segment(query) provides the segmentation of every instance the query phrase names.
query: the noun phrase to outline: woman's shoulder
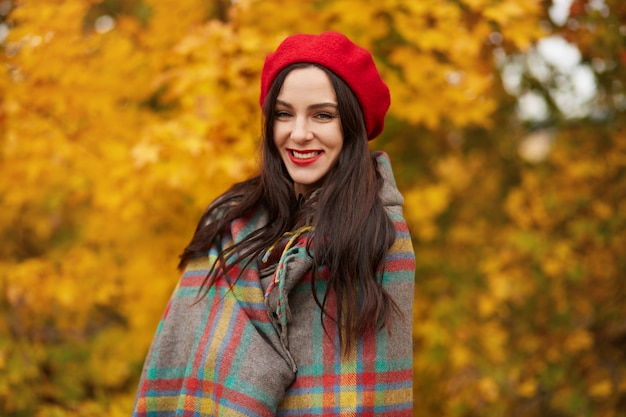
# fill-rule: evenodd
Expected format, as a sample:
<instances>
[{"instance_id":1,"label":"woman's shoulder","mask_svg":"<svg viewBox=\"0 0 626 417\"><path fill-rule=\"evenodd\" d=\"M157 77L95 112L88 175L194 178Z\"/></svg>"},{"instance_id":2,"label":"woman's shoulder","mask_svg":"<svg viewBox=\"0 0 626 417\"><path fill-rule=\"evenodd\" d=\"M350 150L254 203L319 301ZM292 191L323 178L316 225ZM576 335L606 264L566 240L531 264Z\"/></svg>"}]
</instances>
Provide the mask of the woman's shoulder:
<instances>
[{"instance_id":1,"label":"woman's shoulder","mask_svg":"<svg viewBox=\"0 0 626 417\"><path fill-rule=\"evenodd\" d=\"M203 226L218 222L225 218L227 218L232 210L240 204L241 199L225 199L223 195L213 201L207 208L203 217Z\"/></svg>"},{"instance_id":2,"label":"woman's shoulder","mask_svg":"<svg viewBox=\"0 0 626 417\"><path fill-rule=\"evenodd\" d=\"M376 162L377 170L381 176L383 181L383 185L379 193L380 198L382 203L385 208L389 209L395 206L400 207L404 204L404 199L397 187L389 155L383 151L374 151L372 156Z\"/></svg>"}]
</instances>

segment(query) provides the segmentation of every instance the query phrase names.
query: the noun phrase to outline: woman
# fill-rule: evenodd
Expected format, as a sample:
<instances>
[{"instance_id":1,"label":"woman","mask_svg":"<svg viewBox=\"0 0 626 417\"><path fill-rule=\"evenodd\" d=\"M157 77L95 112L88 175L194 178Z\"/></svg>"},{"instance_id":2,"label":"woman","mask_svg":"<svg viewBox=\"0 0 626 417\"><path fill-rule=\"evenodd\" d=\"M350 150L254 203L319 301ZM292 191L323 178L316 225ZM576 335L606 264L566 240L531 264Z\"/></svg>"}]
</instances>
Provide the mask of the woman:
<instances>
[{"instance_id":1,"label":"woman","mask_svg":"<svg viewBox=\"0 0 626 417\"><path fill-rule=\"evenodd\" d=\"M179 415L210 416L408 416L412 414L412 347L411 328L414 272L414 255L401 208L402 197L396 188L388 157L382 153L370 154L367 143L382 131L390 93L378 74L371 55L340 33L328 32L318 35L291 35L266 59L262 74L260 100L265 118L260 174L231 188L208 207L181 258L182 277L160 323L145 364L135 404L135 416Z\"/></svg>"}]
</instances>

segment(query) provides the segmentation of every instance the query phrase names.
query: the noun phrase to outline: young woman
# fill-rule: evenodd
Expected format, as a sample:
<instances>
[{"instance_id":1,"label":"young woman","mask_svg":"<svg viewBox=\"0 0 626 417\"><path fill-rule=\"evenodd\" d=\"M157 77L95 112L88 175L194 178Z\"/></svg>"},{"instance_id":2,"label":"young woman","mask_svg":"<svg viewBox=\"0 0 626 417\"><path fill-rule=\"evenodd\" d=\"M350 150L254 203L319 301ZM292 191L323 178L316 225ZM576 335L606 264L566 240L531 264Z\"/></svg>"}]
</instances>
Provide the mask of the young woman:
<instances>
[{"instance_id":1,"label":"young woman","mask_svg":"<svg viewBox=\"0 0 626 417\"><path fill-rule=\"evenodd\" d=\"M381 133L390 101L388 88L380 78L370 53L337 32L327 32L320 35L299 34L288 37L266 60L262 73L260 101L265 118L260 174L231 188L209 206L181 257L180 267L185 271L166 309L150 349L139 386L133 415L137 416L412 416L412 314L415 262L409 233L402 215L402 196L397 190L387 155L381 152L370 154L367 142Z\"/></svg>"}]
</instances>

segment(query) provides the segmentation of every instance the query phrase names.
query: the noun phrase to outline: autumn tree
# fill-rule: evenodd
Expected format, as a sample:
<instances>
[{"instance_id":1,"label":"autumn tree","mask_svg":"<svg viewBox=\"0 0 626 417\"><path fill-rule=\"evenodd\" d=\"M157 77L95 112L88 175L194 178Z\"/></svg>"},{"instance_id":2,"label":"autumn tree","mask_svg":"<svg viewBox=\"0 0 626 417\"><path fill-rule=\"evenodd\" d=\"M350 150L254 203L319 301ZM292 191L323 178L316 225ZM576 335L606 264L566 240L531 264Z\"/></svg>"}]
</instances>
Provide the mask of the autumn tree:
<instances>
[{"instance_id":1,"label":"autumn tree","mask_svg":"<svg viewBox=\"0 0 626 417\"><path fill-rule=\"evenodd\" d=\"M624 281L626 244L626 94L626 7L619 0L574 0L560 21L553 5L541 0L380 0L232 1L168 0L54 0L35 2L0 0L0 236L0 414L10 416L129 415L140 368L159 317L177 279L176 262L205 206L224 189L254 172L261 122L258 103L259 77L264 58L287 34L339 30L373 52L393 96L384 134L371 145L390 152L401 189L417 255L415 310L415 416L622 416L626 405L626 310ZM565 47L578 52L574 65L566 69L553 57ZM592 93L581 101L581 79Z\"/></svg>"}]
</instances>

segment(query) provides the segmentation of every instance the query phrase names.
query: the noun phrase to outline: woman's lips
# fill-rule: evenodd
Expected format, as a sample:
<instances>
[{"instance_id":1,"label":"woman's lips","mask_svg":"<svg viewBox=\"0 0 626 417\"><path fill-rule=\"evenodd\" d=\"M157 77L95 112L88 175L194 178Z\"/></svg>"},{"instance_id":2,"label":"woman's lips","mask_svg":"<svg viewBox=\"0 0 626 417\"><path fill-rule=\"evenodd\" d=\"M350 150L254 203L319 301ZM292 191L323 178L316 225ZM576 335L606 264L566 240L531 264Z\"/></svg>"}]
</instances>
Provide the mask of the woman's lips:
<instances>
[{"instance_id":1,"label":"woman's lips","mask_svg":"<svg viewBox=\"0 0 626 417\"><path fill-rule=\"evenodd\" d=\"M313 163L319 159L323 153L323 151L317 150L312 150L300 151L293 149L289 149L288 152L289 157L292 162L297 165L308 165Z\"/></svg>"}]
</instances>

